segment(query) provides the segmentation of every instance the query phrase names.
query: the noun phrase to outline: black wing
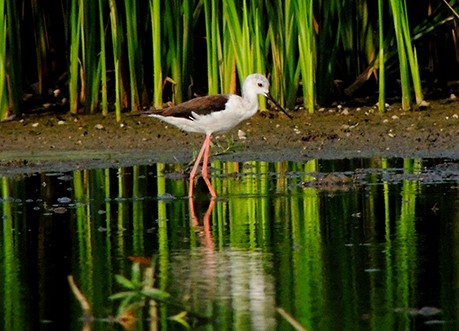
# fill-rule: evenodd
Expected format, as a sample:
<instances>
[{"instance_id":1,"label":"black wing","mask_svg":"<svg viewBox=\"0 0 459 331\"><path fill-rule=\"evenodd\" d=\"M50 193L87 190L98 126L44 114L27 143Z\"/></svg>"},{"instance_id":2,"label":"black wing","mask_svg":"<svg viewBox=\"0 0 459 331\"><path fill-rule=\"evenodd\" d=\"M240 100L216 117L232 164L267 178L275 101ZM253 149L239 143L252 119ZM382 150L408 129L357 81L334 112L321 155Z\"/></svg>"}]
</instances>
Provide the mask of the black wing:
<instances>
[{"instance_id":1,"label":"black wing","mask_svg":"<svg viewBox=\"0 0 459 331\"><path fill-rule=\"evenodd\" d=\"M213 95L211 96L198 97L177 105L163 109L159 111L155 111L154 114L165 116L169 116L189 118L192 117L192 112L193 112L199 115L205 115L209 114L213 112L220 111L224 110L229 97L228 95Z\"/></svg>"}]
</instances>

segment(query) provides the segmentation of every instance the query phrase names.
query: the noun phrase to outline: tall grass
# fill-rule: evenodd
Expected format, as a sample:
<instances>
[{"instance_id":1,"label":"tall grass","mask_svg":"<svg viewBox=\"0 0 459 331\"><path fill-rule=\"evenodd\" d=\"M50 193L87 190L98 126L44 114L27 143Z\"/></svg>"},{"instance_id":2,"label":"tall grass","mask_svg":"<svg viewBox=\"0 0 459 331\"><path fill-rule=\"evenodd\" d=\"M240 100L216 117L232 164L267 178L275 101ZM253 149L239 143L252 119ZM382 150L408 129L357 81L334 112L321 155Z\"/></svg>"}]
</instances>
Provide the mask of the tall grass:
<instances>
[{"instance_id":1,"label":"tall grass","mask_svg":"<svg viewBox=\"0 0 459 331\"><path fill-rule=\"evenodd\" d=\"M297 1L297 8L298 16L297 18L298 32L299 58L302 81L304 101L304 106L308 109L309 113L314 113L315 103L316 103L315 82L316 78L315 74L316 70L316 52L314 23L313 0L308 0L306 1Z\"/></svg>"},{"instance_id":2,"label":"tall grass","mask_svg":"<svg viewBox=\"0 0 459 331\"><path fill-rule=\"evenodd\" d=\"M296 8L294 1L289 0L281 2L275 2L267 1L266 5L268 17L272 18L268 28L268 35L271 53L271 87L273 94L277 96L280 103L291 109L294 108L297 96L299 77L298 46L298 29L295 18Z\"/></svg>"},{"instance_id":3,"label":"tall grass","mask_svg":"<svg viewBox=\"0 0 459 331\"><path fill-rule=\"evenodd\" d=\"M38 80L37 89L40 94L44 92L45 84L45 80L48 73L47 70L47 60L48 62L47 53L48 45L47 38L48 38L44 12L40 6L40 2L37 0L33 0L31 3L32 18L34 22L34 28L33 30L35 42L36 62L37 75Z\"/></svg>"},{"instance_id":4,"label":"tall grass","mask_svg":"<svg viewBox=\"0 0 459 331\"><path fill-rule=\"evenodd\" d=\"M98 109L99 103L100 77L101 73L98 58L100 51L97 46L100 44L100 33L90 33L96 31L99 26L97 20L99 17L98 12L99 4L95 1L91 1L84 4L88 7L83 9L83 19L82 48L82 82L83 86L82 90L85 96L82 100L84 102L88 112L93 113Z\"/></svg>"},{"instance_id":5,"label":"tall grass","mask_svg":"<svg viewBox=\"0 0 459 331\"><path fill-rule=\"evenodd\" d=\"M118 9L115 0L109 0L110 8L110 21L111 31L112 47L113 65L113 69L115 77L114 86L115 84L115 106L116 120L119 121L121 120L121 111L123 99L124 90L122 82L121 69L121 52L123 31L118 12Z\"/></svg>"},{"instance_id":6,"label":"tall grass","mask_svg":"<svg viewBox=\"0 0 459 331\"><path fill-rule=\"evenodd\" d=\"M123 109L137 111L151 102L158 109L167 101L178 103L193 97L194 92L221 93L236 92L247 74L259 72L269 76L273 93L287 108L294 108L302 96L302 104L311 114L317 105L326 105L339 98L341 89L352 96L364 85L370 86L366 93L372 93L373 76L379 80L379 105L384 105L386 82L401 78L402 109L411 109L413 93L416 105L422 102L420 63L427 57L416 52L415 44L434 33L444 33L446 24L451 24L452 9L458 10L458 1L450 1L451 9L442 2L432 4L432 11L428 19L417 19L418 25L411 27L409 22L416 13L410 12L405 0L390 0L385 7L383 2L334 0L330 1L290 0L274 2L265 0L242 1L182 0L166 1L148 0L147 11L143 11L142 3L134 1L99 0L90 2L79 0L60 1L65 38L50 28L48 8L35 0L23 8L11 0L0 0L0 60L0 115L3 120L11 110L21 113L22 93L30 87L23 85L23 81L38 87L35 93L41 96L54 89L55 77L68 73L68 81L64 85L69 97L68 108L70 112L94 113L100 111L105 115L113 108L119 121ZM34 68L34 74L23 71L25 58L21 54L21 44L27 43L31 37L35 48L33 66L29 62L27 68ZM21 28L21 20L30 17L30 28ZM54 54L67 54L59 58Z\"/></svg>"},{"instance_id":7,"label":"tall grass","mask_svg":"<svg viewBox=\"0 0 459 331\"><path fill-rule=\"evenodd\" d=\"M70 43L69 66L69 94L70 112L77 114L79 106L79 93L80 61L79 56L80 40L82 20L83 10L83 0L71 0L70 17Z\"/></svg>"},{"instance_id":8,"label":"tall grass","mask_svg":"<svg viewBox=\"0 0 459 331\"><path fill-rule=\"evenodd\" d=\"M411 86L410 82L407 49L404 37L403 28L404 27L403 22L405 16L404 13L404 6L400 1L396 0L390 0L391 11L393 16L398 52L400 71L400 75L402 94L402 109L407 110L411 109Z\"/></svg>"},{"instance_id":9,"label":"tall grass","mask_svg":"<svg viewBox=\"0 0 459 331\"><path fill-rule=\"evenodd\" d=\"M101 88L101 110L103 115L108 115L108 99L107 82L107 78L106 71L107 73L106 58L106 53L105 46L106 48L105 40L106 40L105 36L104 7L105 0L98 0L99 26L100 53L98 67L98 76L100 76ZM98 89L94 88L92 93L98 93ZM94 111L96 109L90 108ZM96 98L96 96L93 97Z\"/></svg>"},{"instance_id":10,"label":"tall grass","mask_svg":"<svg viewBox=\"0 0 459 331\"><path fill-rule=\"evenodd\" d=\"M138 24L138 18L139 10L137 1L125 1L125 11L127 53L129 73L130 102L131 110L135 112L139 111L141 108L141 96L143 88L143 73L141 40L140 40Z\"/></svg>"},{"instance_id":11,"label":"tall grass","mask_svg":"<svg viewBox=\"0 0 459 331\"><path fill-rule=\"evenodd\" d=\"M21 29L21 25L18 19L20 16L20 9L17 2L13 0L9 0L7 3L7 18L9 23L8 36L8 44L10 57L9 84L9 89L10 101L9 99L10 108L16 112L16 114L20 114L22 106L22 73L21 60L22 56L21 47L21 38L20 33Z\"/></svg>"},{"instance_id":12,"label":"tall grass","mask_svg":"<svg viewBox=\"0 0 459 331\"><path fill-rule=\"evenodd\" d=\"M411 37L406 0L402 0L398 5L399 13L404 15L400 19L402 26L401 31L403 35L403 39L406 46L407 53L413 85L414 91L415 93L416 105L420 105L424 98L423 93L421 87L421 82L418 61L415 48L412 44Z\"/></svg>"},{"instance_id":13,"label":"tall grass","mask_svg":"<svg viewBox=\"0 0 459 331\"><path fill-rule=\"evenodd\" d=\"M262 19L263 1L248 1L244 0L240 12L239 7L235 1L224 2L223 13L223 20L228 29L229 37L231 41L231 45L235 58L236 71L240 82L248 75L255 72L264 73L266 67L265 60L266 46L265 41L266 37ZM265 99L260 99L260 107L265 108L266 104Z\"/></svg>"},{"instance_id":14,"label":"tall grass","mask_svg":"<svg viewBox=\"0 0 459 331\"><path fill-rule=\"evenodd\" d=\"M13 112L19 115L22 111L22 73L21 60L20 17L16 1L10 0L1 0L0 3L0 121L5 119Z\"/></svg>"},{"instance_id":15,"label":"tall grass","mask_svg":"<svg viewBox=\"0 0 459 331\"><path fill-rule=\"evenodd\" d=\"M385 49L384 38L384 0L378 0L378 19L379 17L378 23L379 45L379 92L378 105L380 112L385 112L385 57L384 53Z\"/></svg>"},{"instance_id":16,"label":"tall grass","mask_svg":"<svg viewBox=\"0 0 459 331\"><path fill-rule=\"evenodd\" d=\"M317 23L317 28L318 32L316 37L317 41L317 52L316 56L317 66L316 70L318 79L316 80L317 102L320 104L325 104L333 87L334 81L334 74L336 65L336 57L338 53L340 41L344 38L345 33L344 28L346 26L345 19L350 16L350 7L346 10L342 10L340 1L332 1L328 2L319 2L317 10L320 14L313 18ZM343 63L342 71L349 71L348 63ZM346 44L349 45L353 42L351 38ZM351 25L348 29L351 30Z\"/></svg>"},{"instance_id":17,"label":"tall grass","mask_svg":"<svg viewBox=\"0 0 459 331\"><path fill-rule=\"evenodd\" d=\"M218 19L218 2L209 0L204 0L203 3L204 7L206 39L207 65L208 94L215 94L219 93L219 57L221 60L221 52L220 23Z\"/></svg>"},{"instance_id":18,"label":"tall grass","mask_svg":"<svg viewBox=\"0 0 459 331\"><path fill-rule=\"evenodd\" d=\"M189 98L188 88L191 84L190 74L191 70L192 39L192 28L194 24L194 10L195 1L191 0L184 0L182 1L174 0L165 2L165 8L161 17L164 21L165 26L164 30L167 53L166 54L167 63L170 70L170 75L174 84L173 89L173 101L179 103Z\"/></svg>"},{"instance_id":19,"label":"tall grass","mask_svg":"<svg viewBox=\"0 0 459 331\"><path fill-rule=\"evenodd\" d=\"M8 108L7 85L7 60L6 47L0 47L0 120L4 120L8 115ZM0 1L0 45L6 45L7 35L7 23L5 13L5 1Z\"/></svg>"},{"instance_id":20,"label":"tall grass","mask_svg":"<svg viewBox=\"0 0 459 331\"><path fill-rule=\"evenodd\" d=\"M152 87L153 93L153 106L156 108L162 108L162 86L163 82L162 73L162 61L161 54L162 56L161 23L160 19L161 15L160 7L161 1L159 0L149 0L150 11L152 32L152 41L153 75L153 82Z\"/></svg>"}]
</instances>

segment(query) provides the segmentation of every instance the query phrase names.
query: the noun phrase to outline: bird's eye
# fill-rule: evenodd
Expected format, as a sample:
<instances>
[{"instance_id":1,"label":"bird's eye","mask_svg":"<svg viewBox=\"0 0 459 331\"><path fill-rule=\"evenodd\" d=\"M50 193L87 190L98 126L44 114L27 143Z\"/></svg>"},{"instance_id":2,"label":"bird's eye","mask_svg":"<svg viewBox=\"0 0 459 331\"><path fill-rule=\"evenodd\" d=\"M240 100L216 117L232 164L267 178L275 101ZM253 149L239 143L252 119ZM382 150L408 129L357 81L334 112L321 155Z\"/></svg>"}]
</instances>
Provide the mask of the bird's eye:
<instances>
[{"instance_id":1,"label":"bird's eye","mask_svg":"<svg viewBox=\"0 0 459 331\"><path fill-rule=\"evenodd\" d=\"M263 85L260 81L258 84L258 87L263 87Z\"/></svg>"}]
</instances>

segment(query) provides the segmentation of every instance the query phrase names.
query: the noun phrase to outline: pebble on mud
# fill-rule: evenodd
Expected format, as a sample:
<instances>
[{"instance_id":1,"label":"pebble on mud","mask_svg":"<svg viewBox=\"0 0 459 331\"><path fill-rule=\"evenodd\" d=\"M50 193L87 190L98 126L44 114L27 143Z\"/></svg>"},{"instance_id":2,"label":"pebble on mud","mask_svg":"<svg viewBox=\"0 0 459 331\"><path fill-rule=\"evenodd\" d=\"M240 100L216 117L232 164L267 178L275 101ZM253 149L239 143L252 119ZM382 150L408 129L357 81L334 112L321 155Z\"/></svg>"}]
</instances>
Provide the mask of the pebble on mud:
<instances>
[{"instance_id":1,"label":"pebble on mud","mask_svg":"<svg viewBox=\"0 0 459 331\"><path fill-rule=\"evenodd\" d=\"M72 200L71 198L65 197L61 197L57 199L58 203L61 203L66 204L71 202Z\"/></svg>"},{"instance_id":2,"label":"pebble on mud","mask_svg":"<svg viewBox=\"0 0 459 331\"><path fill-rule=\"evenodd\" d=\"M67 212L67 208L63 207L56 207L53 209L54 213L59 214L63 214Z\"/></svg>"}]
</instances>

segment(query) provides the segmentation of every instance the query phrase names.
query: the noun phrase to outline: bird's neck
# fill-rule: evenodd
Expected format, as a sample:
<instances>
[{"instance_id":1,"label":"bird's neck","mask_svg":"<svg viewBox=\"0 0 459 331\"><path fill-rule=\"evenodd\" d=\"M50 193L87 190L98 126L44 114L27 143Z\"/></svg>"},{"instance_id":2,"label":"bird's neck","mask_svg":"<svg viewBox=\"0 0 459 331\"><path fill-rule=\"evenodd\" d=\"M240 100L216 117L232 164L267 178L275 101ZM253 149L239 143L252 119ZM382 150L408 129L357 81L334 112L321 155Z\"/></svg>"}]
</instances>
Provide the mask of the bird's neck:
<instances>
[{"instance_id":1,"label":"bird's neck","mask_svg":"<svg viewBox=\"0 0 459 331\"><path fill-rule=\"evenodd\" d=\"M244 93L243 91L242 96L242 97L250 107L255 107L255 105L258 109L258 95L253 93Z\"/></svg>"},{"instance_id":2,"label":"bird's neck","mask_svg":"<svg viewBox=\"0 0 459 331\"><path fill-rule=\"evenodd\" d=\"M247 93L242 95L242 100L241 100L244 105L244 109L245 109L244 113L242 115L241 119L244 120L254 115L258 110L259 105L258 100L258 94L253 94Z\"/></svg>"}]
</instances>

